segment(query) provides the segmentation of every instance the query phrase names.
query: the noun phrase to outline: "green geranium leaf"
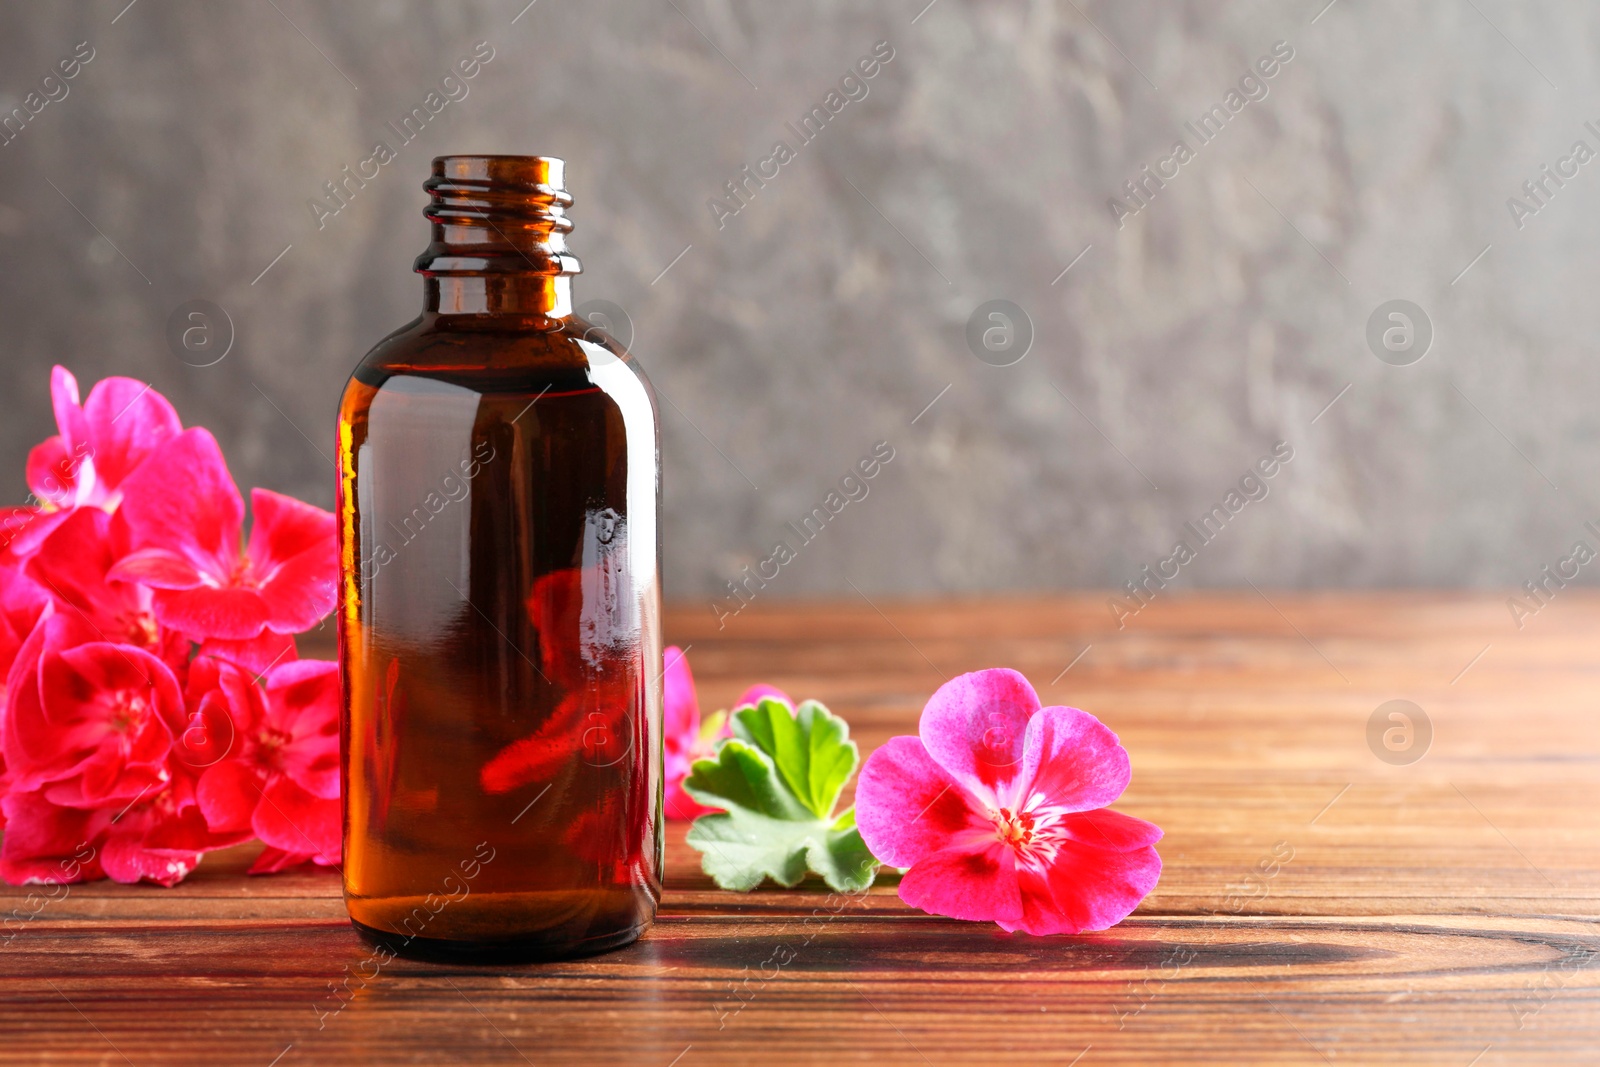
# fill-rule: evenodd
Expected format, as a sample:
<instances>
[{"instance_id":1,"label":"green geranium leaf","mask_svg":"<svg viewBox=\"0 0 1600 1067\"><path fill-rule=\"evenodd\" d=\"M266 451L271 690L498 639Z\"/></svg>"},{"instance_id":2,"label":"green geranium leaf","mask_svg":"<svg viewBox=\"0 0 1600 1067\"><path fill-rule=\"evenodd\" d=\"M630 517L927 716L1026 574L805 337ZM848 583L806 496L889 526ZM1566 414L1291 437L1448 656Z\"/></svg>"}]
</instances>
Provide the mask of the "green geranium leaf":
<instances>
[{"instance_id":1,"label":"green geranium leaf","mask_svg":"<svg viewBox=\"0 0 1600 1067\"><path fill-rule=\"evenodd\" d=\"M725 811L696 818L687 841L703 854L703 868L722 888L748 892L768 877L788 888L795 885L811 870L838 892L860 891L871 884L877 867L856 829L853 807L836 815L833 810L840 793L858 767L859 753L845 722L815 701L806 701L793 713L780 701L765 699L755 706L740 709L733 715L733 737L723 741L714 758L695 761L683 787L696 801Z\"/></svg>"}]
</instances>

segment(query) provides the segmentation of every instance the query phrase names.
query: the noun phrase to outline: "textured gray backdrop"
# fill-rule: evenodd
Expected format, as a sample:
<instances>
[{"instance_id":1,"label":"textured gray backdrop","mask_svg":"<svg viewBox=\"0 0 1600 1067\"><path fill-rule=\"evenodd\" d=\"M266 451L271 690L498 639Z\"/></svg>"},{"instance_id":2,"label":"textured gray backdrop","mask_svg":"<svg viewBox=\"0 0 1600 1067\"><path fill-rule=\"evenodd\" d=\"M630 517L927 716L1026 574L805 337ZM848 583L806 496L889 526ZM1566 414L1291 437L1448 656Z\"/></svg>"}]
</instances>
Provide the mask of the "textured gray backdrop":
<instances>
[{"instance_id":1,"label":"textured gray backdrop","mask_svg":"<svg viewBox=\"0 0 1600 1067\"><path fill-rule=\"evenodd\" d=\"M568 159L581 301L606 298L631 314L635 350L663 395L668 596L707 600L761 558L881 439L896 457L760 595L894 593L1119 585L1171 554L1174 541L1281 439L1295 456L1179 575L1177 586L1520 585L1563 557L1599 515L1596 335L1600 165L1578 166L1573 142L1600 150L1599 8L1572 0L1335 0L958 0L781 4L738 0L488 0L484 3L101 0L6 6L0 13L0 114L9 114L82 41L95 56L0 149L0 335L6 499L21 501L25 449L50 432L47 368L61 361L88 383L113 372L154 382L191 422L216 430L239 479L331 505L334 402L349 370L368 346L418 309L421 283L408 266L427 238L419 186L435 153L540 152ZM167 317L192 298L212 299L232 317L236 343L217 366L191 368L168 350ZM1018 364L994 367L968 350L967 319L989 299L1011 300L1032 318L1033 347ZM1367 319L1391 298L1416 302L1435 332L1421 362L1392 367L1368 348ZM389 130L483 40L495 57L405 146ZM1282 40L1294 53L1208 144L1187 130ZM789 130L883 40L894 56L807 144ZM398 155L320 227L309 202L382 140ZM707 202L783 140L794 155L722 225ZM1146 166L1178 171L1119 226L1107 202ZM1531 200L1521 190L1546 165L1577 173ZM1183 136L1193 158L1163 164Z\"/></svg>"}]
</instances>

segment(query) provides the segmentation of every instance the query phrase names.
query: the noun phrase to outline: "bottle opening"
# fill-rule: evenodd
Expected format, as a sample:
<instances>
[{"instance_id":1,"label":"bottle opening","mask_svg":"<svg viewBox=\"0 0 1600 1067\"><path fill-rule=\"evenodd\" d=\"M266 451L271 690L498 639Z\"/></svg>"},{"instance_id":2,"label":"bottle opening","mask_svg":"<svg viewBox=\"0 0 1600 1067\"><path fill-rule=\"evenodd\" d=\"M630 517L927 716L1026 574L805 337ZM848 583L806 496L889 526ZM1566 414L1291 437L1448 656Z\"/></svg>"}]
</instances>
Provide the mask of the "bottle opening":
<instances>
[{"instance_id":1,"label":"bottle opening","mask_svg":"<svg viewBox=\"0 0 1600 1067\"><path fill-rule=\"evenodd\" d=\"M415 263L415 270L428 276L514 273L567 276L581 272L581 262L566 250L565 236L573 227L565 212L573 200L564 185L565 161L555 157L503 155L448 155L434 158L431 175L423 184L431 198L423 213L433 225L432 241Z\"/></svg>"}]
</instances>

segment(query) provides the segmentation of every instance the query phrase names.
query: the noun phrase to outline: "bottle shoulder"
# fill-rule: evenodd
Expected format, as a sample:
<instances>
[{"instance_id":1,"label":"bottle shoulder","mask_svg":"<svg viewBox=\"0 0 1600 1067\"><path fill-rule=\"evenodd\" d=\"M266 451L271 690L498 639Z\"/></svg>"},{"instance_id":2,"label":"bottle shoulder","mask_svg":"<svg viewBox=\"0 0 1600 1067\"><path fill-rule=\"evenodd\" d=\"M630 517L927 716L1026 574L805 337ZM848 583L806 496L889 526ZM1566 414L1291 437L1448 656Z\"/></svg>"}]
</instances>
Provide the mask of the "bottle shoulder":
<instances>
[{"instance_id":1,"label":"bottle shoulder","mask_svg":"<svg viewBox=\"0 0 1600 1067\"><path fill-rule=\"evenodd\" d=\"M427 378L486 391L522 391L531 386L595 383L625 375L638 380L654 402L654 392L645 373L631 353L605 331L575 315L564 317L554 329L531 329L515 321L497 321L488 315L472 323L441 324L424 314L397 329L377 343L356 366L350 381L376 389L393 377Z\"/></svg>"}]
</instances>

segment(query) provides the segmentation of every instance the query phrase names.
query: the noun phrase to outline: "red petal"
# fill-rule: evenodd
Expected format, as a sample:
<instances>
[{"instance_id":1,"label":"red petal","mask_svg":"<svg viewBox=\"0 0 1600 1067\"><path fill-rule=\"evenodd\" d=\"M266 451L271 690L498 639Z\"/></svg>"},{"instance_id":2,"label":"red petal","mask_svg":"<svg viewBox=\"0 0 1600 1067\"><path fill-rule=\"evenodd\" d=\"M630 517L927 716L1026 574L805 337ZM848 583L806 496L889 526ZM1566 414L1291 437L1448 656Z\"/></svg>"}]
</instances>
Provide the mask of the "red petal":
<instances>
[{"instance_id":1,"label":"red petal","mask_svg":"<svg viewBox=\"0 0 1600 1067\"><path fill-rule=\"evenodd\" d=\"M75 508L55 530L46 537L28 563L28 574L55 597L58 607L74 610L93 626L103 640L129 643L147 651L160 652L161 638L150 610L150 593L136 584L110 579L114 563L126 550L127 527L118 517L94 507Z\"/></svg>"},{"instance_id":2,"label":"red petal","mask_svg":"<svg viewBox=\"0 0 1600 1067\"><path fill-rule=\"evenodd\" d=\"M112 581L141 583L158 589L183 590L204 585L207 577L189 558L177 552L161 548L147 548L124 555L109 570L107 577Z\"/></svg>"},{"instance_id":3,"label":"red petal","mask_svg":"<svg viewBox=\"0 0 1600 1067\"><path fill-rule=\"evenodd\" d=\"M197 640L218 639L232 641L252 640L260 636L271 616L260 595L252 589L201 587L182 590L157 590L153 596L152 611L162 625L181 632Z\"/></svg>"},{"instance_id":4,"label":"red petal","mask_svg":"<svg viewBox=\"0 0 1600 1067\"><path fill-rule=\"evenodd\" d=\"M274 570L271 577L259 586L259 593L271 628L286 633L300 633L311 629L332 611L337 601L337 557L332 550L336 542L330 537L326 551L322 548L311 549L285 561Z\"/></svg>"},{"instance_id":5,"label":"red petal","mask_svg":"<svg viewBox=\"0 0 1600 1067\"><path fill-rule=\"evenodd\" d=\"M0 551L7 551L15 557L25 557L35 552L45 537L69 516L71 510L47 510L35 507L0 508Z\"/></svg>"},{"instance_id":6,"label":"red petal","mask_svg":"<svg viewBox=\"0 0 1600 1067\"><path fill-rule=\"evenodd\" d=\"M112 541L112 515L97 508L80 508L69 512L59 526L46 538L28 561L28 573L33 579L49 589L62 604L90 613L96 613L98 604L113 598L122 601L122 589L106 589L107 575L117 553Z\"/></svg>"},{"instance_id":7,"label":"red petal","mask_svg":"<svg viewBox=\"0 0 1600 1067\"><path fill-rule=\"evenodd\" d=\"M1009 930L1022 920L1023 908L1013 851L992 838L987 848L953 847L930 854L911 867L901 881L899 895L904 902L927 912L961 919L997 922Z\"/></svg>"},{"instance_id":8,"label":"red petal","mask_svg":"<svg viewBox=\"0 0 1600 1067\"><path fill-rule=\"evenodd\" d=\"M1163 830L1152 823L1108 809L1101 809L1072 814L1063 819L1062 826L1072 837L1085 845L1120 851L1129 851L1153 845L1163 837Z\"/></svg>"},{"instance_id":9,"label":"red petal","mask_svg":"<svg viewBox=\"0 0 1600 1067\"><path fill-rule=\"evenodd\" d=\"M259 488L252 490L251 503L253 522L247 553L255 572L265 577L276 567L309 551L325 554L327 569L337 572L336 520L332 513L287 496Z\"/></svg>"},{"instance_id":10,"label":"red petal","mask_svg":"<svg viewBox=\"0 0 1600 1067\"><path fill-rule=\"evenodd\" d=\"M1053 863L1044 872L1025 872L1022 881L1023 917L1007 927L1041 935L1101 930L1111 927L1130 914L1157 883L1162 863L1154 848L1146 847L1124 852L1070 842L1061 847Z\"/></svg>"},{"instance_id":11,"label":"red petal","mask_svg":"<svg viewBox=\"0 0 1600 1067\"><path fill-rule=\"evenodd\" d=\"M0 555L0 710L5 706L5 680L22 646L33 631L49 606L50 599L39 585L26 577L20 564L10 563L6 557ZM0 796L5 792L0 785Z\"/></svg>"},{"instance_id":12,"label":"red petal","mask_svg":"<svg viewBox=\"0 0 1600 1067\"><path fill-rule=\"evenodd\" d=\"M336 863L341 850L341 810L339 801L315 797L285 777L276 777L268 783L253 817L253 828L264 843L288 851L308 851L325 860L331 858Z\"/></svg>"},{"instance_id":13,"label":"red petal","mask_svg":"<svg viewBox=\"0 0 1600 1067\"><path fill-rule=\"evenodd\" d=\"M220 586L231 582L239 557L243 503L214 437L205 429L191 428L161 443L122 486L124 497L121 509L127 520L136 549L159 548L178 554Z\"/></svg>"},{"instance_id":14,"label":"red petal","mask_svg":"<svg viewBox=\"0 0 1600 1067\"><path fill-rule=\"evenodd\" d=\"M232 664L253 676L262 675L275 665L296 661L297 652L292 635L265 630L257 638L241 640L208 639L202 642L199 654Z\"/></svg>"},{"instance_id":15,"label":"red petal","mask_svg":"<svg viewBox=\"0 0 1600 1067\"><path fill-rule=\"evenodd\" d=\"M93 478L93 473L83 455L74 456L69 447L60 436L52 436L29 451L25 466L27 484L37 500L53 508L69 509L77 505Z\"/></svg>"},{"instance_id":16,"label":"red petal","mask_svg":"<svg viewBox=\"0 0 1600 1067\"><path fill-rule=\"evenodd\" d=\"M130 884L147 881L170 888L198 866L202 855L201 851L147 848L137 836L118 836L106 841L101 858L106 874L117 883Z\"/></svg>"},{"instance_id":17,"label":"red petal","mask_svg":"<svg viewBox=\"0 0 1600 1067\"><path fill-rule=\"evenodd\" d=\"M278 751L278 765L285 774L314 796L335 801L340 795L340 720L341 698L338 663L319 660L299 660L278 666L268 673L266 683L269 722L290 738Z\"/></svg>"},{"instance_id":18,"label":"red petal","mask_svg":"<svg viewBox=\"0 0 1600 1067\"><path fill-rule=\"evenodd\" d=\"M196 788L196 797L207 826L214 831L224 833L251 828L255 810L262 795L261 776L241 760L227 760L205 769Z\"/></svg>"},{"instance_id":19,"label":"red petal","mask_svg":"<svg viewBox=\"0 0 1600 1067\"><path fill-rule=\"evenodd\" d=\"M96 849L92 843L96 813L65 808L50 803L38 793L13 793L0 801L6 816L6 833L0 843L0 877L12 885L48 883L65 883L96 879L103 876Z\"/></svg>"},{"instance_id":20,"label":"red petal","mask_svg":"<svg viewBox=\"0 0 1600 1067\"><path fill-rule=\"evenodd\" d=\"M80 403L80 390L75 377L66 367L54 365L51 374L51 391L52 407L59 433L65 440L68 448L87 440L87 430Z\"/></svg>"},{"instance_id":21,"label":"red petal","mask_svg":"<svg viewBox=\"0 0 1600 1067\"><path fill-rule=\"evenodd\" d=\"M252 864L247 873L253 875L278 873L286 869L309 862L315 857L309 853L293 853L267 845Z\"/></svg>"}]
</instances>

